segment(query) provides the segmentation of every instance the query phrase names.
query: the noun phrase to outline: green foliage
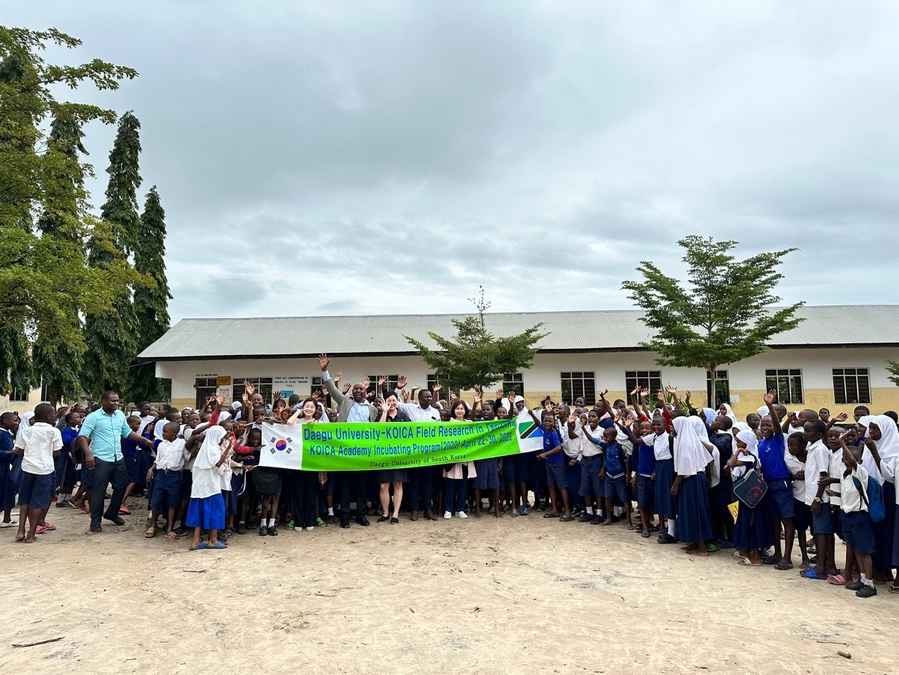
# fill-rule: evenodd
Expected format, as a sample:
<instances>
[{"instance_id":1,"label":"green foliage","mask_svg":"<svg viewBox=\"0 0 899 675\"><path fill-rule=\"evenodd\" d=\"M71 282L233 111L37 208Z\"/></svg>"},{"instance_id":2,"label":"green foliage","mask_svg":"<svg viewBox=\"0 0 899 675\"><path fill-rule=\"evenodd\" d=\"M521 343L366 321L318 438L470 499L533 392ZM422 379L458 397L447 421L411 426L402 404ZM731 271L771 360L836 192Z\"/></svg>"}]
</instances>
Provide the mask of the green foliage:
<instances>
[{"instance_id":1,"label":"green foliage","mask_svg":"<svg viewBox=\"0 0 899 675\"><path fill-rule=\"evenodd\" d=\"M153 279L156 284L137 287L134 292L134 308L137 325L137 349L138 353L160 338L169 328L170 319L167 308L170 297L164 263L166 227L165 216L156 187L152 186L147 196L143 213L141 217L142 231L135 250L135 267L138 272ZM163 381L156 378L154 362L133 366L130 392L135 401L149 400L154 401L167 398Z\"/></svg>"},{"instance_id":2,"label":"green foliage","mask_svg":"<svg viewBox=\"0 0 899 675\"><path fill-rule=\"evenodd\" d=\"M683 261L688 265L686 286L676 278L665 275L653 262L642 261L637 269L643 276L643 281L625 281L622 285L636 305L644 311L643 322L655 331L654 338L641 345L659 354L657 364L683 367L701 367L710 372L714 392L714 375L717 366L737 362L763 352L772 336L793 329L802 319L794 316L802 302L783 308L773 307L781 300L771 292L783 277L777 270L784 258L793 248L758 254L741 261L729 253L737 244L733 241L716 241L691 234L677 243L685 250Z\"/></svg>"},{"instance_id":3,"label":"green foliage","mask_svg":"<svg viewBox=\"0 0 899 675\"><path fill-rule=\"evenodd\" d=\"M114 264L127 264L127 255L136 242L140 233L140 218L137 212L136 192L141 182L139 171L139 120L129 111L119 120L117 134L109 157L107 198L101 209L102 221L108 226L109 238L107 242L92 236L88 244L88 267L95 269ZM124 394L131 379L129 368L135 360L137 352L136 336L138 328L131 288L126 285L118 288L107 311L86 318L84 334L87 348L84 360L82 383L87 392L97 399L104 390L113 389ZM153 283L152 277L137 283Z\"/></svg>"},{"instance_id":4,"label":"green foliage","mask_svg":"<svg viewBox=\"0 0 899 675\"><path fill-rule=\"evenodd\" d=\"M478 315L452 321L457 332L455 336L446 338L429 331L428 336L437 344L438 349L432 350L419 341L405 336L408 342L414 346L428 365L443 378L443 384L452 389L471 389L476 385L485 387L502 380L505 373L510 373L529 368L538 349L535 345L549 333L539 333L541 322L519 334L507 337L496 337L487 330L485 315L490 303L484 301L484 290L481 286L479 302L472 300L478 310Z\"/></svg>"},{"instance_id":5,"label":"green foliage","mask_svg":"<svg viewBox=\"0 0 899 675\"><path fill-rule=\"evenodd\" d=\"M888 379L894 383L895 385L899 386L899 362L888 360L886 362L889 375L888 374Z\"/></svg>"},{"instance_id":6,"label":"green foliage","mask_svg":"<svg viewBox=\"0 0 899 675\"><path fill-rule=\"evenodd\" d=\"M114 111L90 105L57 100L51 89L60 84L76 89L83 81L105 90L117 89L121 80L137 77L134 70L95 59L82 65L63 66L46 63L41 56L47 45L76 48L81 42L56 30L36 31L0 26L0 314L11 333L0 341L0 385L8 388L7 373L21 381L27 375L35 385L27 352L32 348L35 367L50 388L68 397L81 393L75 377L85 345L78 318L108 312L120 289L141 280L124 257L112 257L89 268L85 260L85 243L90 237L100 249L114 249L117 243L109 226L90 217L84 178L92 173L90 165L81 162L83 124L96 120L110 124L117 118ZM50 133L47 137L41 130L50 122Z\"/></svg>"},{"instance_id":7,"label":"green foliage","mask_svg":"<svg viewBox=\"0 0 899 675\"><path fill-rule=\"evenodd\" d=\"M15 389L21 392L28 392L33 388L35 381L28 350L28 340L22 327L13 325L3 325L0 329L0 394L7 395Z\"/></svg>"}]
</instances>

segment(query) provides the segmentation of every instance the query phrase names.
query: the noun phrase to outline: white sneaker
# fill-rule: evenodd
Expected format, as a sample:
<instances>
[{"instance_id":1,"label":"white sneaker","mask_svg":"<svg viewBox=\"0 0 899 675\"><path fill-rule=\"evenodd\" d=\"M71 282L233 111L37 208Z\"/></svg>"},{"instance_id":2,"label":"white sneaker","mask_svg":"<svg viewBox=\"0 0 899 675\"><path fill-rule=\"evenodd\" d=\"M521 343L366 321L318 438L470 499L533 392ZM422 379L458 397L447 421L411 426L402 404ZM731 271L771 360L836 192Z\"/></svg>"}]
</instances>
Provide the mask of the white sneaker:
<instances>
[{"instance_id":1,"label":"white sneaker","mask_svg":"<svg viewBox=\"0 0 899 675\"><path fill-rule=\"evenodd\" d=\"M310 526L305 528L306 531L314 531L316 528L314 526Z\"/></svg>"},{"instance_id":2,"label":"white sneaker","mask_svg":"<svg viewBox=\"0 0 899 675\"><path fill-rule=\"evenodd\" d=\"M465 512L461 511L460 512L456 512L456 514L455 515L460 518L467 518L467 514Z\"/></svg>"},{"instance_id":3,"label":"white sneaker","mask_svg":"<svg viewBox=\"0 0 899 675\"><path fill-rule=\"evenodd\" d=\"M444 519L449 519L452 517L452 513L449 511L445 511L444 515Z\"/></svg>"}]
</instances>

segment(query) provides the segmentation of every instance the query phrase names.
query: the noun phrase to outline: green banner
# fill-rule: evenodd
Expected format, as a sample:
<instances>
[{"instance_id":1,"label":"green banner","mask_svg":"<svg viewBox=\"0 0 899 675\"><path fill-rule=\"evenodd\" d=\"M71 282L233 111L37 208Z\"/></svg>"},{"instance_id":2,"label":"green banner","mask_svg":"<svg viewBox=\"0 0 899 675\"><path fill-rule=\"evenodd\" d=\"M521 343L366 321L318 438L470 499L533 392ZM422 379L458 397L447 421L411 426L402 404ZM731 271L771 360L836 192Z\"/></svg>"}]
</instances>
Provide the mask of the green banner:
<instances>
[{"instance_id":1,"label":"green banner","mask_svg":"<svg viewBox=\"0 0 899 675\"><path fill-rule=\"evenodd\" d=\"M403 469L471 461L514 454L535 449L532 439L521 442L515 419L462 423L425 422L393 423L349 423L315 424L296 426L263 424L263 444L260 465L278 468L313 471L360 471L390 469Z\"/></svg>"}]
</instances>

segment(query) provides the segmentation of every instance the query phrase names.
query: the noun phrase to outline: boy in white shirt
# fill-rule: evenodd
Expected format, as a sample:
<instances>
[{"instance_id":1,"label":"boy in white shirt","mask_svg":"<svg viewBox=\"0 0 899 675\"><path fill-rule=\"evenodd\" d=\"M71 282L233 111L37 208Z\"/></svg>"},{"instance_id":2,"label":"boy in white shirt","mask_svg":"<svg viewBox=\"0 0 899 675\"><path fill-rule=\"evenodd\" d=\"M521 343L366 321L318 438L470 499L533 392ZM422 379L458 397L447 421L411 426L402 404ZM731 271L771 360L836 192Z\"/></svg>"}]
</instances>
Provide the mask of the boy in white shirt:
<instances>
[{"instance_id":1,"label":"boy in white shirt","mask_svg":"<svg viewBox=\"0 0 899 675\"><path fill-rule=\"evenodd\" d=\"M181 498L181 474L184 467L186 455L184 438L179 437L182 427L176 422L172 421L165 424L162 430L163 439L157 447L154 465L147 472L147 483L155 479L151 503L150 525L145 533L145 537L152 538L156 533L156 523L161 510L167 512L166 537L171 540L179 539L174 530L174 525Z\"/></svg>"},{"instance_id":2,"label":"boy in white shirt","mask_svg":"<svg viewBox=\"0 0 899 675\"><path fill-rule=\"evenodd\" d=\"M807 578L817 580L827 580L828 576L837 574L834 558L834 528L830 508L830 499L825 490L829 482L829 475L831 452L822 442L827 430L825 424L819 420L808 421L804 426L803 436L808 445L805 470L806 493L805 502L810 508L812 516L812 529L814 533L817 553L817 564L805 570L801 575Z\"/></svg>"},{"instance_id":3,"label":"boy in white shirt","mask_svg":"<svg viewBox=\"0 0 899 675\"><path fill-rule=\"evenodd\" d=\"M60 431L54 426L55 418L55 409L52 405L41 403L34 409L34 425L21 425L15 441L15 453L21 458L22 480L19 493L20 517L16 541L35 542L38 525L44 521L54 489L55 460L59 455L63 444ZM30 523L26 535L26 517Z\"/></svg>"},{"instance_id":4,"label":"boy in white shirt","mask_svg":"<svg viewBox=\"0 0 899 675\"><path fill-rule=\"evenodd\" d=\"M871 554L875 549L875 543L873 525L868 512L868 500L867 495L868 473L861 463L860 448L846 446L845 438L847 434L842 434L840 439L845 470L841 477L841 514L843 538L852 549L861 574L860 581L849 582L844 586L848 590L855 590L858 597L871 597L877 594L873 581L873 563Z\"/></svg>"}]
</instances>

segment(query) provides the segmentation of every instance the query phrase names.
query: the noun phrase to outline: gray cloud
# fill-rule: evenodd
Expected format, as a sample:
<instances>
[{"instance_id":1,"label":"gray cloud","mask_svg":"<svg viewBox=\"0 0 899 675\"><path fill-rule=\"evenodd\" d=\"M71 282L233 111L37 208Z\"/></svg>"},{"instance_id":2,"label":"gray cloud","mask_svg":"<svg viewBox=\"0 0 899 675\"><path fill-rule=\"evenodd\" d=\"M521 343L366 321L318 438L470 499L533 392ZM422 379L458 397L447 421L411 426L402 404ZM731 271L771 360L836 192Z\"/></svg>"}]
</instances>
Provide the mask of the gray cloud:
<instances>
[{"instance_id":1,"label":"gray cloud","mask_svg":"<svg viewBox=\"0 0 899 675\"><path fill-rule=\"evenodd\" d=\"M694 233L742 242L738 256L794 245L779 293L789 302L847 303L891 301L892 250L869 243L891 241L897 209L897 80L899 7L883 2L828 6L828 10L770 2L597 5L589 2L394 2L384 6L296 3L68 3L58 1L8 8L6 22L33 27L56 26L85 40L79 58L99 57L137 67L142 76L115 93L79 92L81 99L135 112L142 121L144 187L158 183L169 226L167 254L173 317L202 316L471 311L469 299L483 283L496 311L630 307L620 281L633 278L640 260L651 260L673 275L683 271L676 239ZM99 178L92 183L95 203L102 201L105 161L115 130L94 125L86 138ZM834 276L826 258L854 241L865 242L864 264L845 264Z\"/></svg>"}]
</instances>

